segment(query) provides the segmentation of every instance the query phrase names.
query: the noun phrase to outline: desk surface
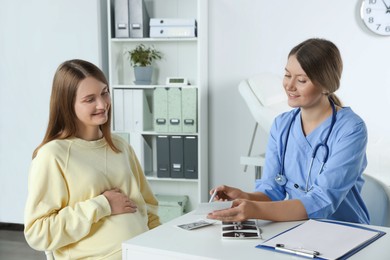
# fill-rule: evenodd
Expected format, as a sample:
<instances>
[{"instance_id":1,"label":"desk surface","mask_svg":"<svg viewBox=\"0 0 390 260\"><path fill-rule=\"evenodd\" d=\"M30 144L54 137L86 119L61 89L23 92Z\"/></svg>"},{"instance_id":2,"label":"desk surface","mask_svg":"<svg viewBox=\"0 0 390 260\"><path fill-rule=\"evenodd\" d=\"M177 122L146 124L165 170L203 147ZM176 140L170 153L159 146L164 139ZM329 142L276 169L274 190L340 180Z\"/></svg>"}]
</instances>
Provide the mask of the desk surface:
<instances>
[{"instance_id":1,"label":"desk surface","mask_svg":"<svg viewBox=\"0 0 390 260\"><path fill-rule=\"evenodd\" d=\"M189 231L178 228L177 225L188 223L201 219L202 215L195 215L189 213L127 241L122 244L123 254L123 260L130 259L157 259L264 259L303 259L303 258L277 252L255 248L256 245L260 244L263 240L258 239L236 240L221 239L221 224L219 221L210 226L205 227ZM389 259L390 251L390 228L374 226L374 228L388 233L352 256L350 259L359 259L363 260L370 259ZM262 231L262 236L264 240L268 239L277 234L302 222L280 222L258 221Z\"/></svg>"}]
</instances>

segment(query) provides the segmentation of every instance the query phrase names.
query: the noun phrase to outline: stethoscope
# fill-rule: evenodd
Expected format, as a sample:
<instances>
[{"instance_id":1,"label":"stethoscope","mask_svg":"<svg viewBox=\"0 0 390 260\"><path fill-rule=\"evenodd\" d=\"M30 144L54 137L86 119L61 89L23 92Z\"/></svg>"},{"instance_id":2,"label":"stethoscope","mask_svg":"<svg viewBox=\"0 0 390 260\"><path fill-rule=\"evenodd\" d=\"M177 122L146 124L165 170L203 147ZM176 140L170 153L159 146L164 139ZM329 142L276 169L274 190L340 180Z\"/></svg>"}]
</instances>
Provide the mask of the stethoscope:
<instances>
[{"instance_id":1,"label":"stethoscope","mask_svg":"<svg viewBox=\"0 0 390 260\"><path fill-rule=\"evenodd\" d=\"M321 173L325 163L327 162L329 153L329 148L327 144L328 139L332 131L334 125L336 121L336 115L337 113L334 102L329 98L330 103L332 108L332 119L330 127L326 136L323 142L318 143L314 148L312 154L308 171L306 181L305 189L301 189L298 184L294 184L294 188L298 188L306 193L312 189L308 187L311 174L312 166L318 150L320 147L324 147L325 151L324 157L322 161L321 166L318 172L317 177ZM276 183L283 187L287 183L287 179L284 173L284 169L285 155L287 149L287 145L291 127L296 117L300 111L299 107L294 114L290 122L287 133L281 162L281 169L279 174L275 178Z\"/></svg>"}]
</instances>

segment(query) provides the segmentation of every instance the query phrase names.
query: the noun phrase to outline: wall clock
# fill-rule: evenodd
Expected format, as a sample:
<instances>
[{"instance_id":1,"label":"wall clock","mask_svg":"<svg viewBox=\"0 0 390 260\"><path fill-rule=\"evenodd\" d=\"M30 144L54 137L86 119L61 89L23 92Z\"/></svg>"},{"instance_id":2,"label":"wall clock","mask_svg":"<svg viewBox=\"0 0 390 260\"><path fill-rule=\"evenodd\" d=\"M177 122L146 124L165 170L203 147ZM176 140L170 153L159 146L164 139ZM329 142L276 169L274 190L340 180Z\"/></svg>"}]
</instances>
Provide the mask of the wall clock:
<instances>
[{"instance_id":1,"label":"wall clock","mask_svg":"<svg viewBox=\"0 0 390 260\"><path fill-rule=\"evenodd\" d=\"M376 34L386 36L390 36L390 0L362 0L360 12L360 15L363 20L364 24L366 25L369 30Z\"/></svg>"}]
</instances>

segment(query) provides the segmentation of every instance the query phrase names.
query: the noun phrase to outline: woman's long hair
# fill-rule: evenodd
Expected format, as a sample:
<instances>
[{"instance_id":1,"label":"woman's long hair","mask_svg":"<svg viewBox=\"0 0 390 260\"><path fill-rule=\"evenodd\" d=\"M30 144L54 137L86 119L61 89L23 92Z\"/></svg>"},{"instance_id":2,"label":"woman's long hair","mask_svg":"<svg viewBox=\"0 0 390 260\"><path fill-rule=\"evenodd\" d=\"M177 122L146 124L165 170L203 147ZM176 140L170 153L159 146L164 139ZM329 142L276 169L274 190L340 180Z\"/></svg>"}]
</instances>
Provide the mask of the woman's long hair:
<instances>
[{"instance_id":1,"label":"woman's long hair","mask_svg":"<svg viewBox=\"0 0 390 260\"><path fill-rule=\"evenodd\" d=\"M56 139L65 139L76 135L77 129L77 117L74 109L77 90L79 85L82 80L88 77L92 77L105 84L108 86L108 82L103 73L98 67L91 63L83 60L74 59L74 60L65 61L59 66L54 76L50 101L49 121L45 135L40 145L34 150L32 158L35 158L39 149L44 145L49 142ZM111 137L111 105L108 112L108 121L100 126L100 127L104 137L113 151L120 152L118 148L114 144Z\"/></svg>"}]
</instances>

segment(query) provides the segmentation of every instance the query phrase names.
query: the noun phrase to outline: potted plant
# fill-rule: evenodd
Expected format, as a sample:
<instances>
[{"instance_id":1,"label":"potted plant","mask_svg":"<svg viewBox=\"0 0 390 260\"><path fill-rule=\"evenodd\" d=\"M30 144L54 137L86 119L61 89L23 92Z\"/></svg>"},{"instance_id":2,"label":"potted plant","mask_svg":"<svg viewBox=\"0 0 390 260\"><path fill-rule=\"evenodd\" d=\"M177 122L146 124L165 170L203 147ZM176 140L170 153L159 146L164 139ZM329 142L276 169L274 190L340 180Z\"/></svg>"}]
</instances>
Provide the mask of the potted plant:
<instances>
[{"instance_id":1,"label":"potted plant","mask_svg":"<svg viewBox=\"0 0 390 260\"><path fill-rule=\"evenodd\" d=\"M146 47L144 44L139 44L132 50L126 52L130 60L131 66L134 66L135 82L133 82L137 85L150 85L153 71L152 62L156 60L160 60L162 57L162 53L154 48L153 46Z\"/></svg>"}]
</instances>

